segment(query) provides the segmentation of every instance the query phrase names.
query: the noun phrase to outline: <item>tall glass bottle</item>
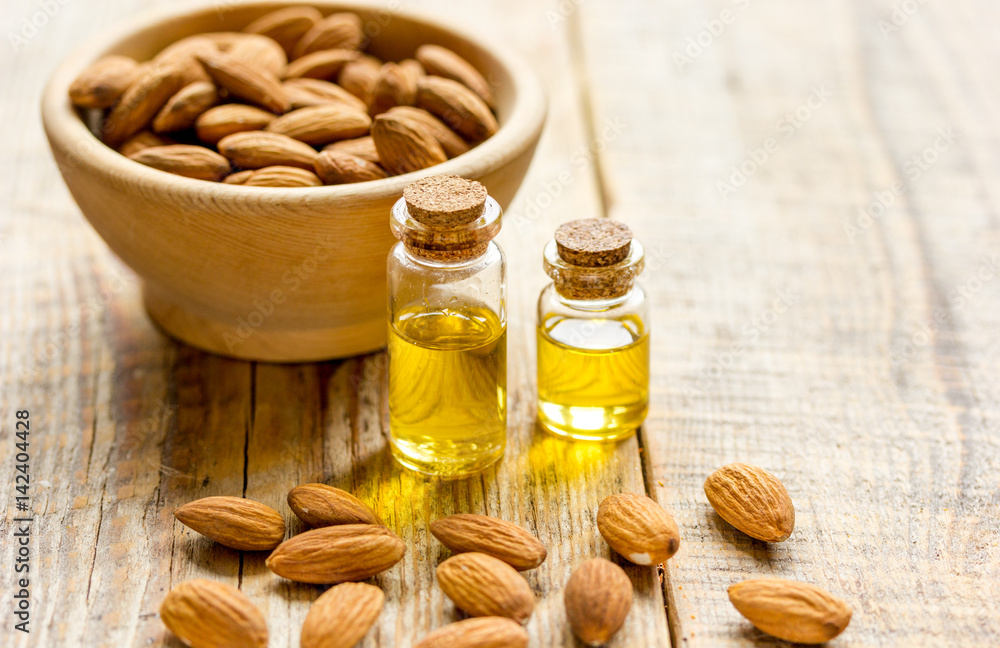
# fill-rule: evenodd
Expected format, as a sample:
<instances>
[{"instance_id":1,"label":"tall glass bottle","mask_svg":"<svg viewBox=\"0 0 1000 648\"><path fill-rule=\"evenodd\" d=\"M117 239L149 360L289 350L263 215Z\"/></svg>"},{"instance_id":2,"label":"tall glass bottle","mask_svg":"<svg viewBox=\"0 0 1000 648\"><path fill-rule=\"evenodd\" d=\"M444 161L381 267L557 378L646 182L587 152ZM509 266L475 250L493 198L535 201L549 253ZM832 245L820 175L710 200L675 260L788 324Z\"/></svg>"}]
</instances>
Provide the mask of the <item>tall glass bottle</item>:
<instances>
[{"instance_id":1,"label":"tall glass bottle","mask_svg":"<svg viewBox=\"0 0 1000 648\"><path fill-rule=\"evenodd\" d=\"M456 479L483 470L503 456L506 438L506 300L505 256L493 240L501 226L501 209L480 183L453 176L434 176L409 185L391 211L391 229L399 240L388 257L389 327L389 400L391 448L396 459L406 467L430 475Z\"/></svg>"},{"instance_id":2,"label":"tall glass bottle","mask_svg":"<svg viewBox=\"0 0 1000 648\"><path fill-rule=\"evenodd\" d=\"M550 432L575 439L611 441L631 436L647 416L649 396L649 328L646 295L636 278L643 268L643 248L626 225L605 219L586 219L563 224L543 250L546 273L554 280L541 293L538 304L537 350L538 416L542 426Z\"/></svg>"}]
</instances>

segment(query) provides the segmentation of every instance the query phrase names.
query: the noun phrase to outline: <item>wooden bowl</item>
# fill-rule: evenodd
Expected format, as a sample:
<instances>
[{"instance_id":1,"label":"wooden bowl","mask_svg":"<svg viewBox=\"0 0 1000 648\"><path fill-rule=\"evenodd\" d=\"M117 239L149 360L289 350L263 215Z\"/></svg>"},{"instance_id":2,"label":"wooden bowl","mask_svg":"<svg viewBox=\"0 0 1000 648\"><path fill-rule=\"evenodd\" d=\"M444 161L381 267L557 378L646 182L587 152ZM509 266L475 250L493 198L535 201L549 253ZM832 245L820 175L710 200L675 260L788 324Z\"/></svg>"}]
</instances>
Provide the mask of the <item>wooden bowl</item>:
<instances>
[{"instance_id":1,"label":"wooden bowl","mask_svg":"<svg viewBox=\"0 0 1000 648\"><path fill-rule=\"evenodd\" d=\"M115 53L145 60L178 38L202 32L238 30L263 13L298 2L270 2L239 4L218 3L200 10L151 14L103 36L75 52L56 71L43 94L42 111L44 126L61 174L84 215L112 249L142 280L144 301L151 318L167 333L196 347L227 356L277 362L313 361L370 352L384 345L387 328L385 274L387 253L395 241L389 230L389 210L406 185L423 176L449 173L480 180L503 207L508 206L524 177L543 126L547 102L532 67L505 47L487 43L427 18L360 5L310 1L325 14L346 9L360 14L372 42L368 50L389 61L411 56L419 44L436 43L452 49L474 64L495 86L500 130L483 144L445 163L419 172L361 184L295 189L234 186L184 178L143 166L110 149L93 136L67 99L68 86L85 67L103 55Z\"/></svg>"}]
</instances>

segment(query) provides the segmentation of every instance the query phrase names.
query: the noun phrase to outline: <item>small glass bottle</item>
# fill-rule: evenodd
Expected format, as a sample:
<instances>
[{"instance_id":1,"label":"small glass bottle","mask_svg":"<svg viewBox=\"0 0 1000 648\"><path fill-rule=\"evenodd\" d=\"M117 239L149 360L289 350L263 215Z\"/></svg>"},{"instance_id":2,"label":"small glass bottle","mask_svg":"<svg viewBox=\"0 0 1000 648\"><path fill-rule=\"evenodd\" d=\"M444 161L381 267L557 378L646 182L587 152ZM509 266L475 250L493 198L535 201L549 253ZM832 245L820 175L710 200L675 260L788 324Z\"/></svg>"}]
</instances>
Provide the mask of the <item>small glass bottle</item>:
<instances>
[{"instance_id":1,"label":"small glass bottle","mask_svg":"<svg viewBox=\"0 0 1000 648\"><path fill-rule=\"evenodd\" d=\"M545 271L554 280L541 293L538 304L537 351L538 415L541 426L551 432L574 439L612 441L632 436L647 416L649 395L649 327L645 292L635 279L643 268L643 248L624 224L604 219L584 219L561 225L544 250Z\"/></svg>"},{"instance_id":2,"label":"small glass bottle","mask_svg":"<svg viewBox=\"0 0 1000 648\"><path fill-rule=\"evenodd\" d=\"M501 209L480 183L453 176L435 176L410 184L391 210L390 226L398 241L388 257L389 330L388 334L390 441L394 457L406 467L426 474L447 478L460 478L482 470L502 457L506 440L506 301L505 255L493 240L501 228Z\"/></svg>"}]
</instances>

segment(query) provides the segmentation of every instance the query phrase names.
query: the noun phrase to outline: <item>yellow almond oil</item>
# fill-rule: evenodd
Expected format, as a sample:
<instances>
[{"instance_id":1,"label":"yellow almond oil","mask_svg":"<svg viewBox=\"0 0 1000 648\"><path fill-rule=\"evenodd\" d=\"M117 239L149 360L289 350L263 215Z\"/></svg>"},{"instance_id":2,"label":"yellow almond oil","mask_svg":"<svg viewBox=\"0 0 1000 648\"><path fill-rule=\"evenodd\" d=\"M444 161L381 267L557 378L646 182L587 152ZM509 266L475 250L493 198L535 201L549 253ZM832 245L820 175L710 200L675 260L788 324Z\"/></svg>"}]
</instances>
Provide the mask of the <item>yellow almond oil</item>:
<instances>
[{"instance_id":1,"label":"yellow almond oil","mask_svg":"<svg viewBox=\"0 0 1000 648\"><path fill-rule=\"evenodd\" d=\"M491 309L473 306L463 306L453 309L429 310L423 304L401 308L390 325L388 348L390 361L389 382L389 403L392 452L399 462L417 471L447 478L458 478L484 469L503 455L506 435L506 326Z\"/></svg>"},{"instance_id":2,"label":"yellow almond oil","mask_svg":"<svg viewBox=\"0 0 1000 648\"><path fill-rule=\"evenodd\" d=\"M537 329L537 351L538 415L541 424L551 432L575 439L611 441L631 436L647 416L649 397L649 335L643 322L638 316L628 315L615 319L588 318L578 319L549 313L542 318Z\"/></svg>"}]
</instances>

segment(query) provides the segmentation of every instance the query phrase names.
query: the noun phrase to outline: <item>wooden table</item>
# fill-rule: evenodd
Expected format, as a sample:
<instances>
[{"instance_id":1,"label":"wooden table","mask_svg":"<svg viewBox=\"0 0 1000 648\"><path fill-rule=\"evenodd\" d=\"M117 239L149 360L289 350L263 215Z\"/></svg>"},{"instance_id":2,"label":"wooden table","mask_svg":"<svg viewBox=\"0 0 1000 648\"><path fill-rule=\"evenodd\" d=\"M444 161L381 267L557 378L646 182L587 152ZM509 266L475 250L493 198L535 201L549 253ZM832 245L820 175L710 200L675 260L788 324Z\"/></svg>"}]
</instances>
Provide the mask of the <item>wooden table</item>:
<instances>
[{"instance_id":1,"label":"wooden table","mask_svg":"<svg viewBox=\"0 0 1000 648\"><path fill-rule=\"evenodd\" d=\"M569 0L412 3L508 40L536 62L551 94L550 120L532 170L507 216L503 235L510 261L510 445L501 466L465 483L432 483L398 469L385 451L384 354L314 365L280 366L226 360L176 344L154 330L140 306L137 282L89 228L65 190L44 143L36 108L43 80L59 59L92 33L160 1L61 2L34 36L2 50L3 215L0 221L0 373L4 502L0 644L17 646L175 646L156 614L171 585L202 576L238 585L262 608L271 626L272 645L293 648L315 587L282 582L267 571L262 556L217 547L172 520L179 504L211 494L245 495L289 513L284 496L295 484L325 480L367 500L408 545L404 562L374 580L387 594L387 608L362 646L405 647L456 614L433 580L433 567L447 553L426 531L432 518L460 511L488 513L525 525L549 545L549 560L528 576L539 602L528 628L533 646L575 646L565 624L561 590L575 563L610 551L595 530L596 506L613 491L646 491L677 517L683 546L662 572L625 565L636 587L636 604L614 646L776 646L731 608L725 588L743 578L774 575L817 583L851 602L855 618L836 646L1000 645L1000 244L1000 83L999 4L983 2L733 0L680 2ZM535 432L533 304L543 282L540 247L562 220L606 215L630 223L650 251L644 279L655 305L652 413L637 439L614 445L569 444ZM748 539L715 516L701 489L707 474L737 459L769 468L785 482L797 507L796 531L787 542L772 546ZM12 630L14 418L20 408L32 412L32 634ZM10 30L18 34L42 5L19 0L4 7Z\"/></svg>"}]
</instances>

